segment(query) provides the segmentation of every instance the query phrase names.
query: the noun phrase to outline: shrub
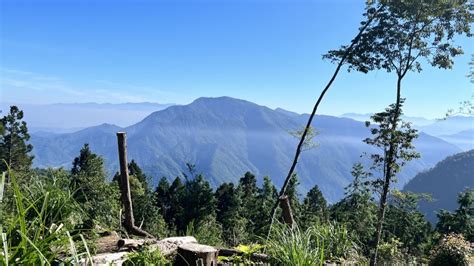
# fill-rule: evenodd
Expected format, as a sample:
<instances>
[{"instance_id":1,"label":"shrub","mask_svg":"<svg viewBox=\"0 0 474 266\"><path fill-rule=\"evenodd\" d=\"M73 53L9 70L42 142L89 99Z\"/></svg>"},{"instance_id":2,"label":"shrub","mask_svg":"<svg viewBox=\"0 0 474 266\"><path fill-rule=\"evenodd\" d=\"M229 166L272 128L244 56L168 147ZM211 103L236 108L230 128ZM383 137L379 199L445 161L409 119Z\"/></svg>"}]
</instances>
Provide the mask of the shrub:
<instances>
[{"instance_id":1,"label":"shrub","mask_svg":"<svg viewBox=\"0 0 474 266\"><path fill-rule=\"evenodd\" d=\"M435 248L432 253L431 260L429 264L434 266L441 265L469 265L469 261L473 251L471 247L469 242L465 240L463 236L459 234L452 234L445 236Z\"/></svg>"},{"instance_id":2,"label":"shrub","mask_svg":"<svg viewBox=\"0 0 474 266\"><path fill-rule=\"evenodd\" d=\"M383 242L385 243L380 244L378 252L378 261L384 264L391 265L395 265L402 264L404 260L404 255L402 251L401 250L403 243L399 241L400 240L396 238L392 238L387 242Z\"/></svg>"}]
</instances>

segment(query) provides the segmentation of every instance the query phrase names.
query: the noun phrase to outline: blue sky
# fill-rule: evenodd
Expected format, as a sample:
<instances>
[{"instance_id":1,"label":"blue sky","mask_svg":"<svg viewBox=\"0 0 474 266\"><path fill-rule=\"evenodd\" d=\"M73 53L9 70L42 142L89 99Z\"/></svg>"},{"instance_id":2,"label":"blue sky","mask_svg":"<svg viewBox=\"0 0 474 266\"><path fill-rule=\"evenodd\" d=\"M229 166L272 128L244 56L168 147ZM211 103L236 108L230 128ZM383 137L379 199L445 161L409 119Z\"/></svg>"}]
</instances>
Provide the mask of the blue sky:
<instances>
[{"instance_id":1,"label":"blue sky","mask_svg":"<svg viewBox=\"0 0 474 266\"><path fill-rule=\"evenodd\" d=\"M185 104L201 96L229 96L248 100L271 107L280 107L299 112L309 112L315 100L334 69L334 65L322 60L322 54L349 42L356 33L364 6L364 1L346 0L316 0L310 1L288 0L155 1L67 0L46 1L2 0L0 4L1 45L0 64L0 101L18 103L95 102L139 102L144 101ZM453 70L439 70L428 67L420 74L411 73L405 80L403 96L407 98L405 113L412 116L439 117L449 108L456 106L459 101L469 98L474 89L467 76L470 55L474 53L474 41L463 38L456 41L465 48L465 55L456 59ZM367 74L343 71L339 76L321 107L321 113L337 115L347 112L365 113L379 111L395 100L395 81L393 76L380 71Z\"/></svg>"}]
</instances>

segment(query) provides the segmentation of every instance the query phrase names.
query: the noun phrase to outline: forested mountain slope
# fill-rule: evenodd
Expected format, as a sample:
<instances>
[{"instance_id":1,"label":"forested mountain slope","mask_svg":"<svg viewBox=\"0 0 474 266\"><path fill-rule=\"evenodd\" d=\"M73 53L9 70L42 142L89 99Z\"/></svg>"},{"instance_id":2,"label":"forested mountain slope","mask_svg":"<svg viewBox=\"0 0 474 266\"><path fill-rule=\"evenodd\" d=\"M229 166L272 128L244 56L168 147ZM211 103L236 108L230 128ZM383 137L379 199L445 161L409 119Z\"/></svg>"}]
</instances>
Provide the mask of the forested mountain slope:
<instances>
[{"instance_id":1,"label":"forested mountain slope","mask_svg":"<svg viewBox=\"0 0 474 266\"><path fill-rule=\"evenodd\" d=\"M457 208L457 198L458 194L467 188L474 188L474 150L460 153L448 157L429 170L418 174L417 176L407 183L404 190L419 193L430 193L435 200L431 202L423 201L420 204L420 210L425 213L430 221L436 221L436 211L442 209L449 210L453 210Z\"/></svg>"},{"instance_id":2,"label":"forested mountain slope","mask_svg":"<svg viewBox=\"0 0 474 266\"><path fill-rule=\"evenodd\" d=\"M69 168L72 160L78 153L81 146L85 143L89 143L92 150L105 157L106 163L110 172L115 172L118 168L117 148L115 132L124 129L128 135L129 159L135 159L146 172L154 177L154 184L162 176L173 177L182 173L186 168L186 163L195 164L198 171L203 172L214 186L224 182L235 181L247 171L254 172L260 179L265 175L269 175L277 186L281 185L292 160L297 141L289 132L301 129L308 115L301 115L281 110L275 110L246 101L225 97L218 98L201 98L188 105L171 107L151 114L139 123L123 129L112 125L103 125L82 130L74 133L47 136L33 134L32 139L36 166L64 166ZM370 148L361 141L370 134L363 123L351 119L328 116L317 116L313 125L319 134L315 139L319 146L303 152L297 170L303 193L317 183L329 201L333 202L343 196L343 188L352 180L350 171L353 164L361 160L360 155L364 152L370 152ZM447 156L460 151L460 149L440 139L422 133L415 143L417 148L422 154L422 158L410 163L399 177L399 184L402 185L419 172L430 167Z\"/></svg>"}]
</instances>

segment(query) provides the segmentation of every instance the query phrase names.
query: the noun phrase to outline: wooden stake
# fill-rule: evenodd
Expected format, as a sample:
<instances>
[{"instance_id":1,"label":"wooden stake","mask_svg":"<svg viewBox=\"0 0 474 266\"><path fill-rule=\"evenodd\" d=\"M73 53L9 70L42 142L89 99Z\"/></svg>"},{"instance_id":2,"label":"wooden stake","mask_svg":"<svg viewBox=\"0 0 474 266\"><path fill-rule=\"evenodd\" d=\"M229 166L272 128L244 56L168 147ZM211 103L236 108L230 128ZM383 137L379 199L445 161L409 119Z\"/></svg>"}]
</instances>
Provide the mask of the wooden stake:
<instances>
[{"instance_id":1,"label":"wooden stake","mask_svg":"<svg viewBox=\"0 0 474 266\"><path fill-rule=\"evenodd\" d=\"M127 231L132 234L145 237L154 238L154 236L139 228L135 226L133 212L132 202L130 189L129 176L127 157L127 153L126 132L118 132L117 134L120 169L120 182L121 198L124 209L124 213L125 217L124 226Z\"/></svg>"},{"instance_id":2,"label":"wooden stake","mask_svg":"<svg viewBox=\"0 0 474 266\"><path fill-rule=\"evenodd\" d=\"M280 206L282 210L283 214L283 218L286 224L287 224L291 227L293 227L295 223L292 212L290 204L289 199L287 196L283 196L279 198L280 202Z\"/></svg>"}]
</instances>

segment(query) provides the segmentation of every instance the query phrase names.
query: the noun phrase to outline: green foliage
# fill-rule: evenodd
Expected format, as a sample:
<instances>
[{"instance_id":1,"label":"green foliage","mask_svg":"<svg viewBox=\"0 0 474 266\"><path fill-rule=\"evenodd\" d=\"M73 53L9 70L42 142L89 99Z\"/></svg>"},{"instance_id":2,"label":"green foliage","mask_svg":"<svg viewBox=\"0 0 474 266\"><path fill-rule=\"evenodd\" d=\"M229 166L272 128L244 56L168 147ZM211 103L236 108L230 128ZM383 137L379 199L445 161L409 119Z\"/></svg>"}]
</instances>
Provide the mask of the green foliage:
<instances>
[{"instance_id":1,"label":"green foliage","mask_svg":"<svg viewBox=\"0 0 474 266\"><path fill-rule=\"evenodd\" d=\"M419 195L411 193L404 193L394 190L391 195L392 197L386 216L385 226L385 239L398 239L401 243L400 247L405 249L405 253L415 256L421 256L426 252L425 248L430 240L431 232L431 226L424 217L424 215L417 210L419 200L426 197L426 195Z\"/></svg>"},{"instance_id":2,"label":"green foliage","mask_svg":"<svg viewBox=\"0 0 474 266\"><path fill-rule=\"evenodd\" d=\"M327 203L322 193L316 184L307 194L303 202L301 209L300 221L302 221L303 228L307 228L314 223L323 222L328 220L328 212Z\"/></svg>"},{"instance_id":3,"label":"green foliage","mask_svg":"<svg viewBox=\"0 0 474 266\"><path fill-rule=\"evenodd\" d=\"M455 234L451 234L444 237L432 252L431 259L429 265L437 266L446 265L458 265L462 266L466 265L470 265L470 257L472 256L473 252L469 242L464 239L462 235Z\"/></svg>"},{"instance_id":4,"label":"green foliage","mask_svg":"<svg viewBox=\"0 0 474 266\"><path fill-rule=\"evenodd\" d=\"M383 185L387 178L386 168L389 167L393 170L390 174L389 178L390 182L394 182L396 175L407 162L420 157L419 153L416 152L412 142L418 137L417 130L412 128L410 123L401 120L404 99L401 99L399 109L395 104L391 104L384 112L376 113L371 117L376 126L371 127L371 122L366 122L367 128L368 126L373 137L364 139L364 142L378 149L381 153L375 153L370 155L370 159L372 160L372 164L369 170L372 176L377 172L380 177L373 183L375 190L379 190ZM388 150L394 147L392 160L390 162L386 154ZM398 128L393 131L393 119L396 117ZM381 189L379 192L382 193Z\"/></svg>"},{"instance_id":5,"label":"green foliage","mask_svg":"<svg viewBox=\"0 0 474 266\"><path fill-rule=\"evenodd\" d=\"M391 265L399 265L404 264L404 262L405 258L401 248L403 243L401 242L396 238L392 238L387 241L380 244L378 255L378 260L384 264Z\"/></svg>"},{"instance_id":6,"label":"green foliage","mask_svg":"<svg viewBox=\"0 0 474 266\"><path fill-rule=\"evenodd\" d=\"M75 191L74 196L75 200L80 204L90 218L83 224L84 228L89 229L94 228L95 223L97 222L110 228L117 228L118 222L119 204L119 190L116 184L110 184L106 182L106 173L104 169L104 163L102 158L91 152L88 144L85 144L81 150L79 156L74 159L71 171L71 178L70 187L72 191Z\"/></svg>"},{"instance_id":7,"label":"green foliage","mask_svg":"<svg viewBox=\"0 0 474 266\"><path fill-rule=\"evenodd\" d=\"M257 183L255 175L249 172L246 172L243 177L240 178L237 188L237 192L241 201L240 216L244 218L247 222L246 226L248 231L250 232L250 239L255 240L256 231L259 231L255 223L259 215L258 210L258 202L257 204L258 190Z\"/></svg>"},{"instance_id":8,"label":"green foliage","mask_svg":"<svg viewBox=\"0 0 474 266\"><path fill-rule=\"evenodd\" d=\"M376 213L377 207L372 197L370 190L370 181L367 180L368 174L363 170L363 166L359 163L354 165L352 173L355 179L345 188L346 192L346 197L331 207L330 212L331 219L346 225L347 229L355 235L364 254L368 255L371 248L370 244L376 229Z\"/></svg>"},{"instance_id":9,"label":"green foliage","mask_svg":"<svg viewBox=\"0 0 474 266\"><path fill-rule=\"evenodd\" d=\"M245 245L241 244L234 248L238 251L241 252L241 255L233 255L229 257L219 256L218 259L219 261L224 262L231 263L239 265L242 263L245 265L253 265L251 264L255 262L252 259L252 255L258 252L264 248L264 246L259 244Z\"/></svg>"},{"instance_id":10,"label":"green foliage","mask_svg":"<svg viewBox=\"0 0 474 266\"><path fill-rule=\"evenodd\" d=\"M225 236L227 245L232 246L238 245L238 244L243 242L247 238L246 231L246 221L241 215L241 201L237 191L232 183L224 183L218 188L215 193L215 197L217 201L216 220L222 225L223 231L223 235Z\"/></svg>"},{"instance_id":11,"label":"green foliage","mask_svg":"<svg viewBox=\"0 0 474 266\"><path fill-rule=\"evenodd\" d=\"M270 218L272 206L276 202L277 198L277 191L275 187L272 183L270 177L266 176L263 179L262 187L258 189L257 201L256 212L255 220L253 220L254 226L254 232L253 230L254 238L251 240L258 240L259 237L264 237L268 232L270 226L268 222Z\"/></svg>"},{"instance_id":12,"label":"green foliage","mask_svg":"<svg viewBox=\"0 0 474 266\"><path fill-rule=\"evenodd\" d=\"M1 127L0 144L0 172L4 172L9 169L15 172L25 172L30 169L34 157L29 154L33 148L32 144L28 144L30 137L26 123L24 120L23 122L24 114L17 106L10 106L10 112L0 120Z\"/></svg>"},{"instance_id":13,"label":"green foliage","mask_svg":"<svg viewBox=\"0 0 474 266\"><path fill-rule=\"evenodd\" d=\"M151 250L150 248L146 247L141 250L137 252L133 252L128 255L126 261L124 261L123 265L125 266L152 265L157 265L155 266L164 265L171 265L172 263L167 259L163 256L159 250Z\"/></svg>"},{"instance_id":14,"label":"green foliage","mask_svg":"<svg viewBox=\"0 0 474 266\"><path fill-rule=\"evenodd\" d=\"M291 228L282 224L275 224L270 235L270 237L265 243L266 251L271 257L274 264L281 265L309 266L318 265L322 265L324 262L324 246L321 245L321 238L317 235L313 234L313 228L309 228L303 232L297 227Z\"/></svg>"},{"instance_id":15,"label":"green foliage","mask_svg":"<svg viewBox=\"0 0 474 266\"><path fill-rule=\"evenodd\" d=\"M235 249L243 253L242 254L242 262L246 264L248 264L252 262L251 260L251 256L255 253L259 252L260 251L264 248L264 246L259 244L253 244L251 245L238 245Z\"/></svg>"},{"instance_id":16,"label":"green foliage","mask_svg":"<svg viewBox=\"0 0 474 266\"><path fill-rule=\"evenodd\" d=\"M295 214L300 212L301 207L300 200L299 202L300 195L298 191L298 185L300 184L296 173L293 173L292 177L290 180L286 189L285 195L289 197L290 205L292 210Z\"/></svg>"},{"instance_id":17,"label":"green foliage","mask_svg":"<svg viewBox=\"0 0 474 266\"><path fill-rule=\"evenodd\" d=\"M159 208L156 204L156 194L154 195L148 184L148 178L142 171L138 164L133 160L128 164L129 174L129 179L133 210L135 220L138 224L139 227L157 237L164 237L167 233L167 227ZM120 176L117 172L113 179L120 188Z\"/></svg>"},{"instance_id":18,"label":"green foliage","mask_svg":"<svg viewBox=\"0 0 474 266\"><path fill-rule=\"evenodd\" d=\"M428 193L433 197L434 201L429 201L423 200L419 202L420 211L424 213L429 221L435 225L438 221L436 214L440 209L451 210L455 211L458 207L457 200L459 193L467 187L474 187L474 178L472 178L472 169L471 165L474 165L474 150L460 153L450 156L439 162L431 169L418 174L405 186L404 190L416 193Z\"/></svg>"},{"instance_id":19,"label":"green foliage","mask_svg":"<svg viewBox=\"0 0 474 266\"><path fill-rule=\"evenodd\" d=\"M221 224L217 223L214 216L208 216L203 218L200 222L196 224L193 220L188 225L186 229L185 235L189 235L193 236L197 239L199 243L204 244L215 246L222 246L223 244L222 228Z\"/></svg>"},{"instance_id":20,"label":"green foliage","mask_svg":"<svg viewBox=\"0 0 474 266\"><path fill-rule=\"evenodd\" d=\"M436 227L438 231L444 234L452 233L461 234L469 241L474 242L474 189L469 189L459 194L458 199L459 208L453 212L443 210L438 213L439 222Z\"/></svg>"},{"instance_id":21,"label":"green foliage","mask_svg":"<svg viewBox=\"0 0 474 266\"><path fill-rule=\"evenodd\" d=\"M183 206L181 206L181 201L183 197L185 192L185 188L180 178L177 176L170 186L164 176L160 181L155 191L155 197L157 206L159 207L163 217L168 226L169 232L176 232L178 228L182 231L184 226L187 226L183 224L182 218L184 214Z\"/></svg>"},{"instance_id":22,"label":"green foliage","mask_svg":"<svg viewBox=\"0 0 474 266\"><path fill-rule=\"evenodd\" d=\"M331 261L349 259L356 255L355 246L351 236L348 232L345 226L333 223L327 224L316 224L305 230L301 230L297 226L292 228L282 224L277 224L272 231L269 239L265 243L267 253L274 259L274 263L281 265L322 265L327 260Z\"/></svg>"},{"instance_id":23,"label":"green foliage","mask_svg":"<svg viewBox=\"0 0 474 266\"><path fill-rule=\"evenodd\" d=\"M424 57L432 66L447 69L452 68L453 58L463 53L461 48L453 44L453 39L458 35L471 36L471 24L474 20L472 12L474 8L469 0L455 1L446 1L440 0L432 1L424 0L392 1L380 0L380 1L367 1L367 11L363 16L368 17L373 15L376 9L380 10L375 18L362 35L360 39L353 48L346 60L350 70L355 70L365 73L374 70L383 69L389 72L395 72L402 77L409 71L422 71L422 66L417 60ZM344 46L340 49L330 51L324 57L337 62L344 54L348 47Z\"/></svg>"},{"instance_id":24,"label":"green foliage","mask_svg":"<svg viewBox=\"0 0 474 266\"><path fill-rule=\"evenodd\" d=\"M0 253L0 264L5 265L11 264L12 265L51 265L62 254L63 260L73 262L82 257L90 257L84 238L79 235L83 242L84 252L79 251L76 247L69 233L75 221L82 213L69 191L65 191L51 183L36 180L28 188L19 186L14 173L9 172L10 180L9 185L13 191L15 207L8 219L1 220L0 229L1 237L3 244L3 249ZM5 183L5 172L0 183L2 190ZM1 196L0 203L3 203Z\"/></svg>"},{"instance_id":25,"label":"green foliage","mask_svg":"<svg viewBox=\"0 0 474 266\"><path fill-rule=\"evenodd\" d=\"M200 175L195 175L193 179L187 179L184 185L184 192L179 202L179 204L183 209L181 220L177 220L177 230L183 232L187 225L192 221L197 224L202 224L209 216L215 216L215 200L212 189L210 186L209 182L204 179L203 175L199 174Z\"/></svg>"},{"instance_id":26,"label":"green foliage","mask_svg":"<svg viewBox=\"0 0 474 266\"><path fill-rule=\"evenodd\" d=\"M303 145L302 150L309 150L318 147L318 143L314 142L313 140L319 133L318 131L314 130L314 128L310 126L307 131ZM304 132L304 128L299 130L289 132L290 134L291 135L299 140L302 136Z\"/></svg>"}]
</instances>

